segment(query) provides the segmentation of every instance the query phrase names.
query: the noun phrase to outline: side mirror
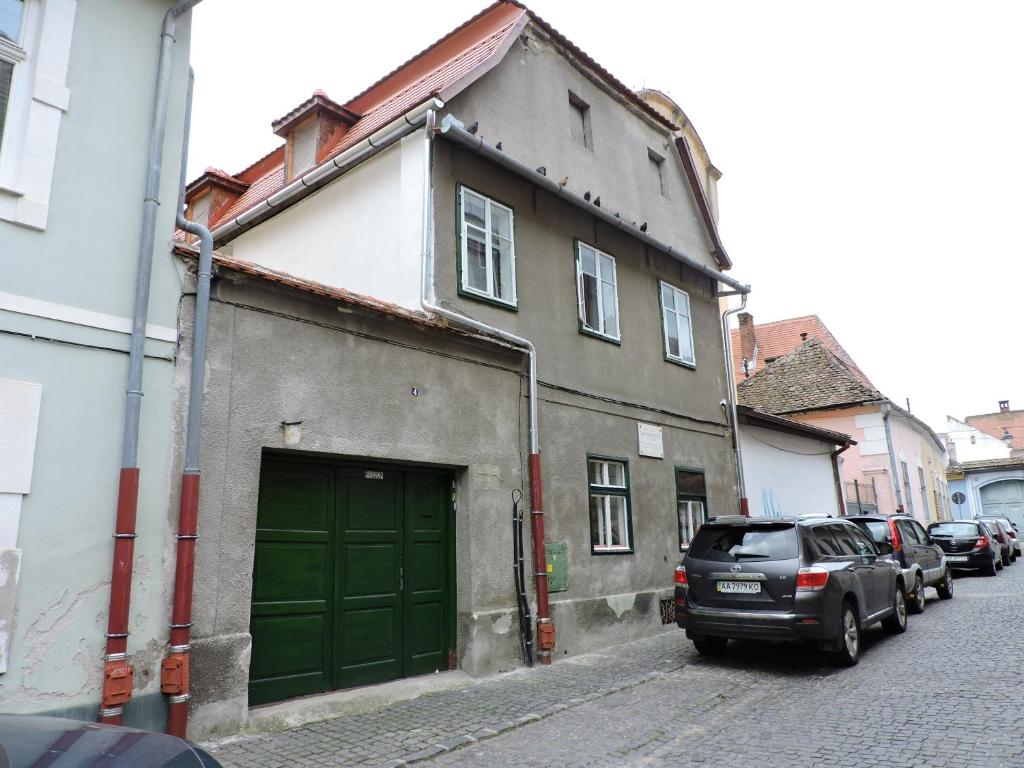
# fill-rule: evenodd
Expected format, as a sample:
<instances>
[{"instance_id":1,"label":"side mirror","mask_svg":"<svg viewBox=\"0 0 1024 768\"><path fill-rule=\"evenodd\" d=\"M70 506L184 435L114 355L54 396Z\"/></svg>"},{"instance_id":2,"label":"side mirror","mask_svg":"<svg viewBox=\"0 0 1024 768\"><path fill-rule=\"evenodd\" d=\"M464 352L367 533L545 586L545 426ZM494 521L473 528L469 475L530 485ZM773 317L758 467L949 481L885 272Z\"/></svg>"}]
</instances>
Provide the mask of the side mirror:
<instances>
[{"instance_id":1,"label":"side mirror","mask_svg":"<svg viewBox=\"0 0 1024 768\"><path fill-rule=\"evenodd\" d=\"M885 542L876 542L875 545L880 555L892 555L894 551L892 544Z\"/></svg>"}]
</instances>

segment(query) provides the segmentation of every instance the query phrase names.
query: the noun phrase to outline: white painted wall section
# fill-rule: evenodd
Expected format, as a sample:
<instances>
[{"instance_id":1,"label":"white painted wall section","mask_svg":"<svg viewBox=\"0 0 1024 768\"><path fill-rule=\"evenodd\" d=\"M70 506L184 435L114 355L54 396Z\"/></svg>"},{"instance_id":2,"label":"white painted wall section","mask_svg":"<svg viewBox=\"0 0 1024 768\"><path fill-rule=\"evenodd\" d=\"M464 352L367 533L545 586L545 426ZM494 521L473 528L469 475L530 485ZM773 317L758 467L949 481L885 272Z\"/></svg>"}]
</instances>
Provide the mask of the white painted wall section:
<instances>
[{"instance_id":1,"label":"white painted wall section","mask_svg":"<svg viewBox=\"0 0 1024 768\"><path fill-rule=\"evenodd\" d=\"M0 383L0 674L7 671L16 604L17 588L22 553L17 547L22 497L30 491L35 453L42 394L42 386L36 383L2 379Z\"/></svg>"},{"instance_id":2,"label":"white painted wall section","mask_svg":"<svg viewBox=\"0 0 1024 768\"><path fill-rule=\"evenodd\" d=\"M862 456L887 454L888 448L883 417L881 413L855 415L855 425L862 430L863 435L858 444L858 450Z\"/></svg>"},{"instance_id":3,"label":"white painted wall section","mask_svg":"<svg viewBox=\"0 0 1024 768\"><path fill-rule=\"evenodd\" d=\"M410 309L419 309L423 211L423 135L418 131L345 174L320 191L231 241L234 256L298 277L363 294Z\"/></svg>"},{"instance_id":4,"label":"white painted wall section","mask_svg":"<svg viewBox=\"0 0 1024 768\"><path fill-rule=\"evenodd\" d=\"M773 517L817 513L839 514L838 501L831 457L831 452L837 447L832 444L809 438L749 425L741 425L739 433L750 514L755 517Z\"/></svg>"}]
</instances>

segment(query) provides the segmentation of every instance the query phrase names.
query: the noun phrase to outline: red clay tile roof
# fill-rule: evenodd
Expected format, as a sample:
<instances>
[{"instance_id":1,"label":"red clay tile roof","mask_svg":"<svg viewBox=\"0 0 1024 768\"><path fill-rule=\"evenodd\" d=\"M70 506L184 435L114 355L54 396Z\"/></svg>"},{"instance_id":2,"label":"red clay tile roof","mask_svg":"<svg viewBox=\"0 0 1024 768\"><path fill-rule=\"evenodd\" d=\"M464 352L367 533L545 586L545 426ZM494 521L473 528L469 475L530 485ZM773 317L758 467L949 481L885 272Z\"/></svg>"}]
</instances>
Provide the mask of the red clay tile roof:
<instances>
[{"instance_id":1,"label":"red clay tile roof","mask_svg":"<svg viewBox=\"0 0 1024 768\"><path fill-rule=\"evenodd\" d=\"M947 468L947 473L951 474L963 472L970 472L993 471L1004 469L1024 469L1024 457L1011 457L1007 458L981 460L962 462L951 462Z\"/></svg>"},{"instance_id":2,"label":"red clay tile roof","mask_svg":"<svg viewBox=\"0 0 1024 768\"><path fill-rule=\"evenodd\" d=\"M362 92L339 106L361 116L333 145L320 155L318 166L326 162L434 96L446 101L483 75L499 62L527 23L531 21L585 65L590 68L636 108L670 130L675 130L675 126L550 25L520 3L513 0L499 0L404 63ZM233 177L251 185L234 203L212 214L209 224L211 228L238 216L286 186L284 170L284 149L283 145ZM295 114L293 110L274 123L285 121Z\"/></svg>"},{"instance_id":3,"label":"red clay tile roof","mask_svg":"<svg viewBox=\"0 0 1024 768\"><path fill-rule=\"evenodd\" d=\"M811 315L754 325L757 348L756 368L751 375L755 375L764 370L766 359L782 357L800 347L805 341L800 334L806 334L806 339L818 339L852 371L864 385L873 388L873 384L854 361L817 315ZM746 378L743 371L741 342L739 329L731 329L731 335L733 364L736 381L741 382Z\"/></svg>"}]
</instances>

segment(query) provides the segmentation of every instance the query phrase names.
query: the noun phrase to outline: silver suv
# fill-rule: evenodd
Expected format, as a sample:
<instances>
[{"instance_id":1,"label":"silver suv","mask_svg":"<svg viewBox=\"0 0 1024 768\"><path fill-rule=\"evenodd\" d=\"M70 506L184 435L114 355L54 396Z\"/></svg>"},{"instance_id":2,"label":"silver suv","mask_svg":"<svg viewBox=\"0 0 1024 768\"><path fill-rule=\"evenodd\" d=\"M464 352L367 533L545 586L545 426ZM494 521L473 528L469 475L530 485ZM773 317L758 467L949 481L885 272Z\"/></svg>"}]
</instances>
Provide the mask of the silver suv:
<instances>
[{"instance_id":1,"label":"silver suv","mask_svg":"<svg viewBox=\"0 0 1024 768\"><path fill-rule=\"evenodd\" d=\"M879 621L889 633L904 633L907 625L906 589L902 570L893 560L891 545L874 543L860 528L842 519L825 517L753 518L731 516L712 518L698 530L682 563L675 570L675 597L677 622L702 655L724 652L729 639L806 640L834 653L840 664L857 664L861 649L862 629Z\"/></svg>"}]
</instances>

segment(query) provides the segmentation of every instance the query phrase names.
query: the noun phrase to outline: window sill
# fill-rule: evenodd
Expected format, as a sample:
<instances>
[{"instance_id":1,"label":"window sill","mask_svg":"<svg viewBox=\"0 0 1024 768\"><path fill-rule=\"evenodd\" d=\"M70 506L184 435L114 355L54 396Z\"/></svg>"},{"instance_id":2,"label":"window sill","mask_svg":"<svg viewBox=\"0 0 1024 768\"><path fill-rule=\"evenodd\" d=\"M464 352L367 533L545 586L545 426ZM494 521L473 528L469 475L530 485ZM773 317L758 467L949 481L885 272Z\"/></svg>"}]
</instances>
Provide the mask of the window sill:
<instances>
[{"instance_id":1,"label":"window sill","mask_svg":"<svg viewBox=\"0 0 1024 768\"><path fill-rule=\"evenodd\" d=\"M622 346L621 338L617 338L609 336L588 328L580 323L578 328L581 335L592 337L617 346Z\"/></svg>"},{"instance_id":2,"label":"window sill","mask_svg":"<svg viewBox=\"0 0 1024 768\"><path fill-rule=\"evenodd\" d=\"M480 293L464 288L460 286L457 290L458 296L491 305L510 312L518 312L518 307L516 303L510 303L486 294Z\"/></svg>"},{"instance_id":3,"label":"window sill","mask_svg":"<svg viewBox=\"0 0 1024 768\"><path fill-rule=\"evenodd\" d=\"M633 548L598 549L597 549L592 547L592 556L619 555L631 555L635 553Z\"/></svg>"},{"instance_id":4,"label":"window sill","mask_svg":"<svg viewBox=\"0 0 1024 768\"><path fill-rule=\"evenodd\" d=\"M665 361L678 366L695 371L696 367L695 362L689 362L666 354L664 357Z\"/></svg>"}]
</instances>

